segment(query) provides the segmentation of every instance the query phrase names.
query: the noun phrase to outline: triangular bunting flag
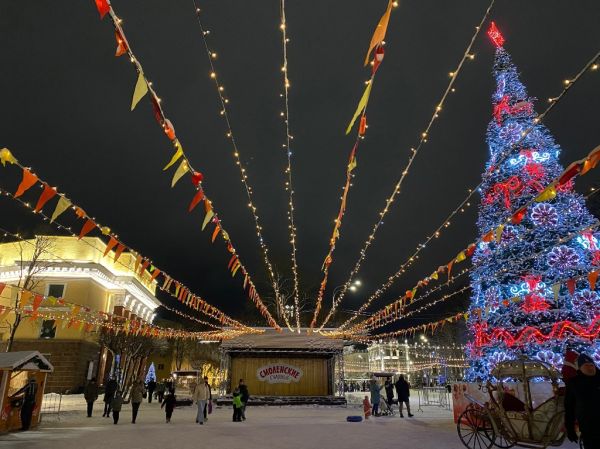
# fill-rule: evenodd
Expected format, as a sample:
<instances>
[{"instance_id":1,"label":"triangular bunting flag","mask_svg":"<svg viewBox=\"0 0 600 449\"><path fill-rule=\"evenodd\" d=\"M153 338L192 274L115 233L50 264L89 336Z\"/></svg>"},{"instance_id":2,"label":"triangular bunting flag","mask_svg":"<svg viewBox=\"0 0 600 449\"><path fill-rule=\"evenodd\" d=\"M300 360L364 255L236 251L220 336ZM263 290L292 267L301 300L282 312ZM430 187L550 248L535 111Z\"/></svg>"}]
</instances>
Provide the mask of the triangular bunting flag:
<instances>
[{"instance_id":1,"label":"triangular bunting flag","mask_svg":"<svg viewBox=\"0 0 600 449\"><path fill-rule=\"evenodd\" d=\"M379 45L381 45L385 37L393 5L393 0L389 0L386 10L380 19L372 36L366 56L364 64L365 66L369 63L370 55L372 50Z\"/></svg>"},{"instance_id":2,"label":"triangular bunting flag","mask_svg":"<svg viewBox=\"0 0 600 449\"><path fill-rule=\"evenodd\" d=\"M53 213L50 221L51 223L66 210L72 205L71 201L67 198L63 196L60 196L60 198L57 204Z\"/></svg>"},{"instance_id":3,"label":"triangular bunting flag","mask_svg":"<svg viewBox=\"0 0 600 449\"><path fill-rule=\"evenodd\" d=\"M105 257L118 243L118 242L115 238L111 236L109 242L108 242L103 255Z\"/></svg>"},{"instance_id":4,"label":"triangular bunting flag","mask_svg":"<svg viewBox=\"0 0 600 449\"><path fill-rule=\"evenodd\" d=\"M53 188L48 185L49 184L44 183L44 189L42 193L39 198L35 208L35 212L39 212L49 200L53 198L57 193L57 191Z\"/></svg>"},{"instance_id":5,"label":"triangular bunting flag","mask_svg":"<svg viewBox=\"0 0 600 449\"><path fill-rule=\"evenodd\" d=\"M207 212L203 222L201 230L202 229L203 231L210 220L211 220L214 215L212 208L207 211Z\"/></svg>"},{"instance_id":6,"label":"triangular bunting flag","mask_svg":"<svg viewBox=\"0 0 600 449\"><path fill-rule=\"evenodd\" d=\"M172 179L171 186L172 187L180 180L183 175L189 171L189 165L187 161L188 160L183 160L175 172Z\"/></svg>"},{"instance_id":7,"label":"triangular bunting flag","mask_svg":"<svg viewBox=\"0 0 600 449\"><path fill-rule=\"evenodd\" d=\"M144 76L143 72L139 72L132 99L131 107L131 111L133 111L139 102L148 92L148 88L146 80Z\"/></svg>"},{"instance_id":8,"label":"triangular bunting flag","mask_svg":"<svg viewBox=\"0 0 600 449\"><path fill-rule=\"evenodd\" d=\"M362 114L365 109L367 105L371 90L372 85L372 81L369 81L361 98L359 102L356 110L346 130L346 134L349 134L358 116Z\"/></svg>"},{"instance_id":9,"label":"triangular bunting flag","mask_svg":"<svg viewBox=\"0 0 600 449\"><path fill-rule=\"evenodd\" d=\"M593 271L588 274L588 280L590 288L591 291L595 290L596 284L596 282L598 278L599 272L597 271ZM0 291L1 293L1 289L0 287Z\"/></svg>"},{"instance_id":10,"label":"triangular bunting flag","mask_svg":"<svg viewBox=\"0 0 600 449\"><path fill-rule=\"evenodd\" d=\"M88 218L88 219L81 229L78 239L82 238L90 232L96 227L96 223L91 219Z\"/></svg>"},{"instance_id":11,"label":"triangular bunting flag","mask_svg":"<svg viewBox=\"0 0 600 449\"><path fill-rule=\"evenodd\" d=\"M196 194L194 196L188 208L188 212L191 212L204 197L204 193L203 190L198 190Z\"/></svg>"},{"instance_id":12,"label":"triangular bunting flag","mask_svg":"<svg viewBox=\"0 0 600 449\"><path fill-rule=\"evenodd\" d=\"M95 3L100 16L102 20L106 14L110 11L110 1L108 0L95 0Z\"/></svg>"},{"instance_id":13,"label":"triangular bunting flag","mask_svg":"<svg viewBox=\"0 0 600 449\"><path fill-rule=\"evenodd\" d=\"M11 151L7 148L4 148L0 150L0 164L1 162L3 166L6 166L6 163L14 164L18 162L17 161L16 158L12 155Z\"/></svg>"},{"instance_id":14,"label":"triangular bunting flag","mask_svg":"<svg viewBox=\"0 0 600 449\"><path fill-rule=\"evenodd\" d=\"M119 243L115 252L114 258L114 262L118 262L117 261L125 249L126 248L124 244Z\"/></svg>"},{"instance_id":15,"label":"triangular bunting flag","mask_svg":"<svg viewBox=\"0 0 600 449\"><path fill-rule=\"evenodd\" d=\"M168 163L163 169L163 171L165 171L175 164L183 154L183 149L179 141L175 141L176 150L171 159Z\"/></svg>"},{"instance_id":16,"label":"triangular bunting flag","mask_svg":"<svg viewBox=\"0 0 600 449\"><path fill-rule=\"evenodd\" d=\"M14 196L19 197L34 185L38 181L38 177L34 174L29 171L28 169L24 168L22 175L22 180Z\"/></svg>"}]
</instances>

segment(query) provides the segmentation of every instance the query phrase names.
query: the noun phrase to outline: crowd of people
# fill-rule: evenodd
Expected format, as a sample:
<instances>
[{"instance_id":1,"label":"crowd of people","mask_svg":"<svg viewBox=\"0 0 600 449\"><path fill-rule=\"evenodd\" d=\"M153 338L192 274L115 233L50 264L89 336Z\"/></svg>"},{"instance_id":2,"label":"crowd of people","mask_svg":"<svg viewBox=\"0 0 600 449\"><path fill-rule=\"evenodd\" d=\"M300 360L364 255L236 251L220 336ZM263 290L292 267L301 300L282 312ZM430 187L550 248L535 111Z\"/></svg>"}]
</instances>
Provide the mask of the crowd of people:
<instances>
[{"instance_id":1,"label":"crowd of people","mask_svg":"<svg viewBox=\"0 0 600 449\"><path fill-rule=\"evenodd\" d=\"M153 380L145 383L140 379L134 379L129 389L129 402L131 403L132 417L131 423L135 425L141 404L146 397L150 404L154 396L160 405L161 409L164 409L166 423L170 423L177 404L177 399L172 381L168 380L157 382ZM212 389L208 377L204 377L200 382L192 385L192 403L197 406L196 423L202 425L208 421L208 415L212 413L213 402ZM103 417L110 418L112 412L113 424L118 424L122 407L124 400L123 393L120 389L116 379L110 378L106 383L104 390L103 403L104 401ZM238 385L233 392L233 422L246 421L246 406L250 397L248 388L243 379L240 379ZM99 398L99 387L94 377L86 385L84 391L84 398L87 404L87 418L92 417L94 403Z\"/></svg>"},{"instance_id":2,"label":"crowd of people","mask_svg":"<svg viewBox=\"0 0 600 449\"><path fill-rule=\"evenodd\" d=\"M370 399L366 394L363 401L363 410L365 419L369 419L371 415L380 417L381 413L380 405L382 401L381 391L383 390L385 394L384 402L387 409L391 411L394 405L398 403L400 417L404 418L403 410L403 406L406 405L408 417L414 417L410 410L410 385L406 380L403 375L399 375L398 380L394 383L391 377L387 377L384 384L382 386L375 376L372 376L369 382ZM396 392L396 397L393 396Z\"/></svg>"}]
</instances>

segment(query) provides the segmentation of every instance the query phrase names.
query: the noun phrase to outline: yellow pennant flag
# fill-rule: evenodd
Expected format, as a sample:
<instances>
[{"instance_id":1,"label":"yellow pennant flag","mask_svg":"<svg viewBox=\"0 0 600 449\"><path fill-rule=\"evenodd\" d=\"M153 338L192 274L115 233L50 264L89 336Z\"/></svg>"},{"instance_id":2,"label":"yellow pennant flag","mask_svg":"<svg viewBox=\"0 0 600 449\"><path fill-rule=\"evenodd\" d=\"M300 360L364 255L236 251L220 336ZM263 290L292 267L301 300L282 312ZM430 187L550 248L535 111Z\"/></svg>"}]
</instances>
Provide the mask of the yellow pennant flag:
<instances>
[{"instance_id":1,"label":"yellow pennant flag","mask_svg":"<svg viewBox=\"0 0 600 449\"><path fill-rule=\"evenodd\" d=\"M0 150L0 161L4 167L5 165L6 167L6 163L14 164L17 162L16 158L12 155L11 151L7 148L4 148Z\"/></svg>"},{"instance_id":2,"label":"yellow pennant flag","mask_svg":"<svg viewBox=\"0 0 600 449\"><path fill-rule=\"evenodd\" d=\"M189 171L189 166L186 160L183 160L179 166L174 174L171 184L171 187L175 187L173 186L180 180L183 175Z\"/></svg>"},{"instance_id":3,"label":"yellow pennant flag","mask_svg":"<svg viewBox=\"0 0 600 449\"><path fill-rule=\"evenodd\" d=\"M51 223L60 215L72 205L71 201L65 197L64 196L60 196L60 198L51 217L50 223L51 221Z\"/></svg>"},{"instance_id":4,"label":"yellow pennant flag","mask_svg":"<svg viewBox=\"0 0 600 449\"><path fill-rule=\"evenodd\" d=\"M24 289L21 293L19 304L19 308L22 309L26 306L29 301L33 296L33 293L29 291L25 290Z\"/></svg>"},{"instance_id":5,"label":"yellow pennant flag","mask_svg":"<svg viewBox=\"0 0 600 449\"><path fill-rule=\"evenodd\" d=\"M458 263L465 260L466 259L466 255L464 251L462 251L456 256L455 261L457 263Z\"/></svg>"},{"instance_id":6,"label":"yellow pennant flag","mask_svg":"<svg viewBox=\"0 0 600 449\"><path fill-rule=\"evenodd\" d=\"M183 154L183 150L181 144L177 140L175 144L175 145L177 149L176 150L168 164L163 168L163 171L165 171L175 164Z\"/></svg>"},{"instance_id":7,"label":"yellow pennant flag","mask_svg":"<svg viewBox=\"0 0 600 449\"><path fill-rule=\"evenodd\" d=\"M438 272L436 271L434 272L430 275L430 277L431 279L438 280L439 276L438 277Z\"/></svg>"},{"instance_id":8,"label":"yellow pennant flag","mask_svg":"<svg viewBox=\"0 0 600 449\"><path fill-rule=\"evenodd\" d=\"M356 157L353 157L349 164L347 168L348 170L348 172L352 172L357 165L357 162Z\"/></svg>"},{"instance_id":9,"label":"yellow pennant flag","mask_svg":"<svg viewBox=\"0 0 600 449\"><path fill-rule=\"evenodd\" d=\"M148 88L143 72L140 72L136 83L132 99L131 107L131 111L133 111L138 103L148 92Z\"/></svg>"},{"instance_id":10,"label":"yellow pennant flag","mask_svg":"<svg viewBox=\"0 0 600 449\"><path fill-rule=\"evenodd\" d=\"M214 215L212 208L209 210L208 210L204 219L202 226L202 230L204 230L206 226Z\"/></svg>"},{"instance_id":11,"label":"yellow pennant flag","mask_svg":"<svg viewBox=\"0 0 600 449\"><path fill-rule=\"evenodd\" d=\"M557 194L555 187L552 185L550 185L543 191L533 200L536 202L542 202L551 200L555 198Z\"/></svg>"},{"instance_id":12,"label":"yellow pennant flag","mask_svg":"<svg viewBox=\"0 0 600 449\"><path fill-rule=\"evenodd\" d=\"M381 44L385 38L386 33L393 5L393 0L389 0L388 5L386 10L382 16L375 30L371 40L364 64L365 66L368 64L371 52L374 48Z\"/></svg>"},{"instance_id":13,"label":"yellow pennant flag","mask_svg":"<svg viewBox=\"0 0 600 449\"><path fill-rule=\"evenodd\" d=\"M347 127L346 134L349 134L355 122L359 115L363 112L367 105L371 90L372 82L369 82L360 100L356 110L352 119Z\"/></svg>"},{"instance_id":14,"label":"yellow pennant flag","mask_svg":"<svg viewBox=\"0 0 600 449\"><path fill-rule=\"evenodd\" d=\"M502 234L505 226L503 223L496 228L495 233L496 241L499 243L501 239Z\"/></svg>"}]
</instances>

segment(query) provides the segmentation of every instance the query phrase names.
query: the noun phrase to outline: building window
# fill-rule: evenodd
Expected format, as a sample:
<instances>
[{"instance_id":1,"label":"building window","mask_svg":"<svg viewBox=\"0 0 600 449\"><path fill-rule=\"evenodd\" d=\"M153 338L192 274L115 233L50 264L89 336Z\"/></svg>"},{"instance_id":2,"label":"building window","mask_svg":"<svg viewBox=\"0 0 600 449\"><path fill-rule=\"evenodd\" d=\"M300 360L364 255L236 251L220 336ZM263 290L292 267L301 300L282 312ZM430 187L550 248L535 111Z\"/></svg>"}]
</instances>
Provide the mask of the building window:
<instances>
[{"instance_id":1,"label":"building window","mask_svg":"<svg viewBox=\"0 0 600 449\"><path fill-rule=\"evenodd\" d=\"M43 339L51 339L55 338L56 334L56 325L55 320L43 320L40 332L40 338Z\"/></svg>"},{"instance_id":2,"label":"building window","mask_svg":"<svg viewBox=\"0 0 600 449\"><path fill-rule=\"evenodd\" d=\"M47 288L46 296L51 296L57 298L62 298L64 295L66 284L49 284L48 283Z\"/></svg>"}]
</instances>

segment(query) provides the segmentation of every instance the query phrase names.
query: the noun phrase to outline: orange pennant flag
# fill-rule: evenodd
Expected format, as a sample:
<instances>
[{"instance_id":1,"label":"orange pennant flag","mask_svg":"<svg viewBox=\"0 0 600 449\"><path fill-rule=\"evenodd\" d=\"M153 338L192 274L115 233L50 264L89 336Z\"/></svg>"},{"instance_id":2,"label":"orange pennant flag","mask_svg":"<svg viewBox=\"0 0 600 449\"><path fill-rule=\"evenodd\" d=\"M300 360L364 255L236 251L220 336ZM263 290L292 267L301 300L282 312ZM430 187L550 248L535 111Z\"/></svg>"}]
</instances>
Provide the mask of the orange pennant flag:
<instances>
[{"instance_id":1,"label":"orange pennant flag","mask_svg":"<svg viewBox=\"0 0 600 449\"><path fill-rule=\"evenodd\" d=\"M35 208L35 212L39 212L49 200L53 198L57 193L55 189L49 186L48 184L44 183L44 189L42 193L39 198Z\"/></svg>"},{"instance_id":2,"label":"orange pennant flag","mask_svg":"<svg viewBox=\"0 0 600 449\"><path fill-rule=\"evenodd\" d=\"M449 281L451 276L451 272L454 262L454 260L451 261L451 262L447 264L448 274L448 279Z\"/></svg>"},{"instance_id":3,"label":"orange pennant flag","mask_svg":"<svg viewBox=\"0 0 600 449\"><path fill-rule=\"evenodd\" d=\"M188 208L188 212L190 212L196 207L199 202L203 200L204 196L204 194L203 190L198 190L196 194L194 196Z\"/></svg>"},{"instance_id":4,"label":"orange pennant flag","mask_svg":"<svg viewBox=\"0 0 600 449\"><path fill-rule=\"evenodd\" d=\"M33 305L32 307L33 309L34 314L40 306L44 298L42 295L38 294L36 294L34 298Z\"/></svg>"},{"instance_id":5,"label":"orange pennant flag","mask_svg":"<svg viewBox=\"0 0 600 449\"><path fill-rule=\"evenodd\" d=\"M22 180L14 196L19 197L34 185L38 181L38 177L25 168L24 167L22 176Z\"/></svg>"},{"instance_id":6,"label":"orange pennant flag","mask_svg":"<svg viewBox=\"0 0 600 449\"><path fill-rule=\"evenodd\" d=\"M126 53L128 48L127 43L121 34L117 29L115 32L115 36L117 44L116 53L115 51L115 56L118 57Z\"/></svg>"},{"instance_id":7,"label":"orange pennant flag","mask_svg":"<svg viewBox=\"0 0 600 449\"><path fill-rule=\"evenodd\" d=\"M119 258L125 249L126 248L124 244L119 243L115 252L114 258L114 262L116 262Z\"/></svg>"},{"instance_id":8,"label":"orange pennant flag","mask_svg":"<svg viewBox=\"0 0 600 449\"><path fill-rule=\"evenodd\" d=\"M596 284L596 282L598 278L599 272L597 271L593 271L588 274L588 279L590 287L590 290L595 290Z\"/></svg>"},{"instance_id":9,"label":"orange pennant flag","mask_svg":"<svg viewBox=\"0 0 600 449\"><path fill-rule=\"evenodd\" d=\"M219 225L217 225L214 230L212 236L211 242L214 243L215 240L220 230L221 229Z\"/></svg>"},{"instance_id":10,"label":"orange pennant flag","mask_svg":"<svg viewBox=\"0 0 600 449\"><path fill-rule=\"evenodd\" d=\"M139 274L142 275L146 270L150 264L150 262L149 260L145 260L142 264Z\"/></svg>"},{"instance_id":11,"label":"orange pennant flag","mask_svg":"<svg viewBox=\"0 0 600 449\"><path fill-rule=\"evenodd\" d=\"M25 290L21 292L21 294L19 303L19 307L20 309L24 308L29 300L33 295L33 293L29 291Z\"/></svg>"},{"instance_id":12,"label":"orange pennant flag","mask_svg":"<svg viewBox=\"0 0 600 449\"><path fill-rule=\"evenodd\" d=\"M105 256L116 246L118 242L112 235L108 243L104 252L103 256Z\"/></svg>"},{"instance_id":13,"label":"orange pennant flag","mask_svg":"<svg viewBox=\"0 0 600 449\"><path fill-rule=\"evenodd\" d=\"M583 167L581 171L581 175L585 174L586 173L593 168L595 168L600 160L600 145L590 152L583 165Z\"/></svg>"},{"instance_id":14,"label":"orange pennant flag","mask_svg":"<svg viewBox=\"0 0 600 449\"><path fill-rule=\"evenodd\" d=\"M370 55L372 50L379 45L381 45L385 37L393 5L393 0L389 0L388 5L386 10L382 16L373 34L365 60L364 64L365 66L369 63Z\"/></svg>"},{"instance_id":15,"label":"orange pennant flag","mask_svg":"<svg viewBox=\"0 0 600 449\"><path fill-rule=\"evenodd\" d=\"M96 227L96 223L91 219L88 218L88 219L81 229L78 239L82 238L90 232Z\"/></svg>"},{"instance_id":16,"label":"orange pennant flag","mask_svg":"<svg viewBox=\"0 0 600 449\"><path fill-rule=\"evenodd\" d=\"M155 268L155 270L153 272L150 280L151 282L155 280L157 276L161 273L161 270L157 268Z\"/></svg>"}]
</instances>

